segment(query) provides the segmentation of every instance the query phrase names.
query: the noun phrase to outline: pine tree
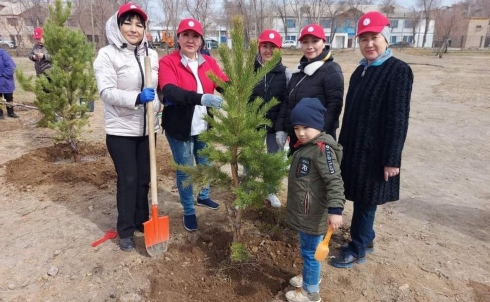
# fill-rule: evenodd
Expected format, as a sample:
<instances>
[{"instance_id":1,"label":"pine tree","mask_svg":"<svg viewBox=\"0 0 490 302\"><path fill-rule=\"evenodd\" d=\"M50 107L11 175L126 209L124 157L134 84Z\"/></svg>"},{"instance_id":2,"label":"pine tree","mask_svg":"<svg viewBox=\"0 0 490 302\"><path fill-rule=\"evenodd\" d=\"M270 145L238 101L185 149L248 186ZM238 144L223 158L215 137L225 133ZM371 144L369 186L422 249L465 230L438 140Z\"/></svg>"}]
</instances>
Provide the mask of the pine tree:
<instances>
[{"instance_id":1,"label":"pine tree","mask_svg":"<svg viewBox=\"0 0 490 302\"><path fill-rule=\"evenodd\" d=\"M38 78L24 76L22 72L18 70L16 76L23 89L34 92L36 96L35 104L44 116L40 122L40 126L47 126L55 130L56 134L53 138L55 143L64 142L72 148L75 161L79 160L79 152L78 143L82 128L88 124L88 101L81 105L80 100L95 100L97 89L92 64L94 56L93 45L86 42L86 36L79 30L72 30L65 26L71 12L71 2L64 3L60 0L56 0L53 6L49 6L49 18L44 28L44 44L52 57L52 68L46 72L47 77L42 75Z\"/></svg>"},{"instance_id":2,"label":"pine tree","mask_svg":"<svg viewBox=\"0 0 490 302\"><path fill-rule=\"evenodd\" d=\"M233 243L231 248L232 260L238 261L246 259L245 247L241 241L241 223L244 211L248 208L262 205L267 194L280 187L282 178L285 177L287 164L284 159L284 153L268 154L264 141L266 133L263 125L271 126L271 121L265 118L266 112L279 102L275 98L266 104L262 98L257 98L253 102L249 102L253 89L262 78L276 66L280 59L280 52L276 51L272 59L255 73L254 66L258 45L256 41L250 41L249 48L245 48L243 21L241 17L234 17L232 22L233 26L231 31L232 43L232 51L222 44L219 49L219 54L223 65L223 69L230 81L225 83L212 73L207 74L216 84L224 90L223 95L225 101L221 110L213 110L214 118L206 117L211 129L199 135L201 140L208 144L201 154L208 157L212 165L208 166L199 165L191 167L179 166L177 168L189 174L192 182L197 186L209 183L230 189L234 196L234 200L226 202L226 208L233 234ZM246 167L246 175L239 175L238 169L239 165Z\"/></svg>"}]
</instances>

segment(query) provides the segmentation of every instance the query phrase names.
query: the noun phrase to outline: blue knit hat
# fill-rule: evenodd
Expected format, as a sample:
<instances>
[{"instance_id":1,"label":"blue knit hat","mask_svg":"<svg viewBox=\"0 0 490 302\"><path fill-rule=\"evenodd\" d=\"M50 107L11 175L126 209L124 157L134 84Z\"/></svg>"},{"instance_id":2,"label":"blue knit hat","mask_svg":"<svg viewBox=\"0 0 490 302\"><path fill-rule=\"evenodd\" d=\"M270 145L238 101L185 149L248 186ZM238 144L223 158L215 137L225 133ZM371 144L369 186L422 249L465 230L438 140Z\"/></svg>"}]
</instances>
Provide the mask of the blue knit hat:
<instances>
[{"instance_id":1,"label":"blue knit hat","mask_svg":"<svg viewBox=\"0 0 490 302\"><path fill-rule=\"evenodd\" d=\"M306 127L313 128L318 130L323 131L324 127L324 116L326 109L322 104L318 98L303 98L294 108L291 113L291 122L293 126L297 125L301 125Z\"/></svg>"}]
</instances>

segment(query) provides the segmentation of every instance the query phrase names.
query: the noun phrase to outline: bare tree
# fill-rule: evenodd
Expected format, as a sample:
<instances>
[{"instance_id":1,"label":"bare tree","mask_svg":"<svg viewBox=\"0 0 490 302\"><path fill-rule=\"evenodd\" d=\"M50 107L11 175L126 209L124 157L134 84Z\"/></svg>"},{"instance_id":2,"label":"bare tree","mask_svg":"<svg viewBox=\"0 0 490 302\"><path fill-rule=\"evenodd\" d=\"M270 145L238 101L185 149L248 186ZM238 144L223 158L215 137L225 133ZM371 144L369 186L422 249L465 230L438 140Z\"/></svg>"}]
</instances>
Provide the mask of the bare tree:
<instances>
[{"instance_id":1,"label":"bare tree","mask_svg":"<svg viewBox=\"0 0 490 302\"><path fill-rule=\"evenodd\" d=\"M461 21L465 16L465 12L460 10L457 6L452 7L437 9L434 14L435 20L435 36L437 41L442 41L438 54L441 59L443 52L447 52L448 41L451 35L457 28Z\"/></svg>"},{"instance_id":2,"label":"bare tree","mask_svg":"<svg viewBox=\"0 0 490 302\"><path fill-rule=\"evenodd\" d=\"M423 16L425 23L424 33L423 38L422 47L425 47L427 38L427 33L429 28L429 24L433 13L433 11L438 5L439 0L418 0L418 4L422 11Z\"/></svg>"},{"instance_id":3,"label":"bare tree","mask_svg":"<svg viewBox=\"0 0 490 302\"><path fill-rule=\"evenodd\" d=\"M409 20L413 23L412 36L415 42L416 30L419 26L419 25L421 14L417 9L415 6L411 6L410 11L411 9L411 12L408 17L408 21ZM417 40L418 42L418 39Z\"/></svg>"},{"instance_id":4,"label":"bare tree","mask_svg":"<svg viewBox=\"0 0 490 302\"><path fill-rule=\"evenodd\" d=\"M24 21L16 14L11 6L3 9L3 17L1 23L4 28L9 34L13 39L14 43L19 46L24 46L22 34L24 31Z\"/></svg>"},{"instance_id":5,"label":"bare tree","mask_svg":"<svg viewBox=\"0 0 490 302\"><path fill-rule=\"evenodd\" d=\"M283 23L285 36L286 38L288 35L287 17L288 17L287 13L288 13L287 9L288 5L288 0L275 0L271 2L274 13L275 11Z\"/></svg>"},{"instance_id":6,"label":"bare tree","mask_svg":"<svg viewBox=\"0 0 490 302\"><path fill-rule=\"evenodd\" d=\"M150 5L152 1L153 0L132 0L136 3L146 12L148 13L150 10Z\"/></svg>"},{"instance_id":7,"label":"bare tree","mask_svg":"<svg viewBox=\"0 0 490 302\"><path fill-rule=\"evenodd\" d=\"M346 3L348 10L349 15L353 18L354 24L354 34L357 34L357 23L360 18L364 13L364 6L373 4L374 0L347 0ZM356 41L354 38L353 48L355 51L356 47Z\"/></svg>"},{"instance_id":8,"label":"bare tree","mask_svg":"<svg viewBox=\"0 0 490 302\"><path fill-rule=\"evenodd\" d=\"M172 33L172 37L175 36L176 32L182 13L183 8L182 8L180 0L161 0L162 2L164 22L163 23L166 28L165 30Z\"/></svg>"},{"instance_id":9,"label":"bare tree","mask_svg":"<svg viewBox=\"0 0 490 302\"><path fill-rule=\"evenodd\" d=\"M48 16L48 7L49 1L43 0L19 0L18 2L22 10L21 16L24 20L26 26L34 28L43 26Z\"/></svg>"},{"instance_id":10,"label":"bare tree","mask_svg":"<svg viewBox=\"0 0 490 302\"><path fill-rule=\"evenodd\" d=\"M328 0L325 1L326 11L330 18L330 35L329 42L330 40L330 45L333 45L333 41L335 37L337 26L336 26L338 19L338 18L346 9L346 5L344 1Z\"/></svg>"},{"instance_id":11,"label":"bare tree","mask_svg":"<svg viewBox=\"0 0 490 302\"><path fill-rule=\"evenodd\" d=\"M203 30L205 33L210 23L211 19L210 20L211 15L213 0L184 0L182 3L184 8L189 15L200 22L203 28Z\"/></svg>"}]
</instances>

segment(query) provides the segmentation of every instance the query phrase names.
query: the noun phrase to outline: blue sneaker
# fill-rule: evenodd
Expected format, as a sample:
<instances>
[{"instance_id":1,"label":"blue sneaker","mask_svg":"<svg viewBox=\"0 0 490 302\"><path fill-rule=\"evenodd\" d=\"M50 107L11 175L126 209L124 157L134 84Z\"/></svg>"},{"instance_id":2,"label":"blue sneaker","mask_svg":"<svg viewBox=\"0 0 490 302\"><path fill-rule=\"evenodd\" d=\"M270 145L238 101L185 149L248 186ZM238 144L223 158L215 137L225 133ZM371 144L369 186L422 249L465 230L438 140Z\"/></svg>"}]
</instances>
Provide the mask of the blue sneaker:
<instances>
[{"instance_id":1,"label":"blue sneaker","mask_svg":"<svg viewBox=\"0 0 490 302\"><path fill-rule=\"evenodd\" d=\"M338 257L332 259L331 265L337 268L348 268L352 267L354 263L356 263L361 264L366 262L366 258L365 255L361 257L358 256L358 255L351 251L347 249L341 252Z\"/></svg>"},{"instance_id":2,"label":"blue sneaker","mask_svg":"<svg viewBox=\"0 0 490 302\"><path fill-rule=\"evenodd\" d=\"M198 197L197 201L197 205L207 207L207 208L215 210L219 208L220 205L212 200L213 199L208 198L204 199L199 199Z\"/></svg>"},{"instance_id":3,"label":"blue sneaker","mask_svg":"<svg viewBox=\"0 0 490 302\"><path fill-rule=\"evenodd\" d=\"M183 221L184 227L187 231L191 232L199 230L198 229L197 219L195 214L191 214L193 215L184 215L183 217Z\"/></svg>"}]
</instances>

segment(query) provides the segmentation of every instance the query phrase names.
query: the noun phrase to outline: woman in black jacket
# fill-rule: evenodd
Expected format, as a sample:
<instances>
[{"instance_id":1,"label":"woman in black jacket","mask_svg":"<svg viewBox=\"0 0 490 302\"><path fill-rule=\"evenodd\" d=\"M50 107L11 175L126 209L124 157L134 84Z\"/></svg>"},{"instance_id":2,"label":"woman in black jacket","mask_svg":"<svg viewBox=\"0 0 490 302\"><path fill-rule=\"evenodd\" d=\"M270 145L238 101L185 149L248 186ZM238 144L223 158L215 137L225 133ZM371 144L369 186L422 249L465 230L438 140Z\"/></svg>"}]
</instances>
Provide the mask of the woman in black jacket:
<instances>
[{"instance_id":1,"label":"woman in black jacket","mask_svg":"<svg viewBox=\"0 0 490 302\"><path fill-rule=\"evenodd\" d=\"M339 125L339 118L343 104L344 83L342 70L338 64L334 62L329 46L326 45L326 37L323 28L316 24L311 24L304 27L301 32L299 39L303 54L298 69L293 72L291 80L288 86L288 97L286 101L282 102L278 119L275 125L276 138L278 145L284 146L288 135L290 138L289 145L291 154L296 150L295 146L297 139L290 120L290 114L294 107L304 98L318 98L327 110L324 116L325 120L324 127L325 132L336 139L336 130Z\"/></svg>"},{"instance_id":2,"label":"woman in black jacket","mask_svg":"<svg viewBox=\"0 0 490 302\"><path fill-rule=\"evenodd\" d=\"M264 102L268 102L274 97L281 103L287 100L287 89L289 81L291 77L291 72L280 61L273 70L268 73L256 86L249 101L253 101L258 97L264 98ZM274 30L266 29L258 37L259 47L255 63L255 70L261 68L264 63L272 59L273 55L275 49L280 49L282 45L282 38L278 32ZM265 116L271 120L272 127L267 127L266 144L268 153L275 153L283 149L283 145L278 145L276 139L274 128L280 109L280 103L270 109ZM275 194L269 194L267 199L273 207L280 207L281 203Z\"/></svg>"},{"instance_id":3,"label":"woman in black jacket","mask_svg":"<svg viewBox=\"0 0 490 302\"><path fill-rule=\"evenodd\" d=\"M342 248L340 256L334 259L332 263L335 267L346 268L350 267L355 263L365 263L365 254L373 252L373 242L375 235L373 227L377 205L399 199L401 157L408 128L410 101L413 81L412 71L406 63L394 57L388 47L388 41L390 34L389 20L379 12L367 12L358 22L359 49L364 57L359 67L355 70L350 79L339 142L344 147L344 154L341 165L341 173L344 183L346 199L354 201L354 208L350 231L352 241Z\"/></svg>"}]
</instances>

